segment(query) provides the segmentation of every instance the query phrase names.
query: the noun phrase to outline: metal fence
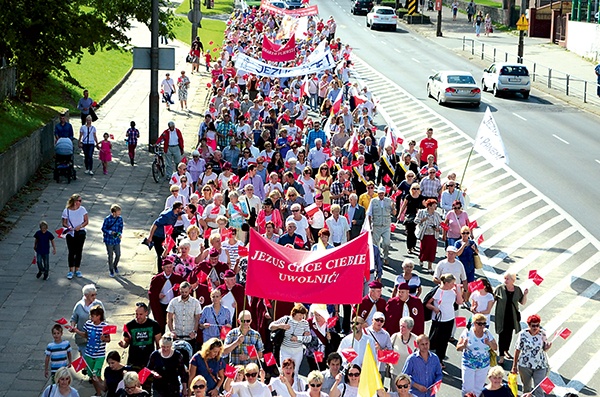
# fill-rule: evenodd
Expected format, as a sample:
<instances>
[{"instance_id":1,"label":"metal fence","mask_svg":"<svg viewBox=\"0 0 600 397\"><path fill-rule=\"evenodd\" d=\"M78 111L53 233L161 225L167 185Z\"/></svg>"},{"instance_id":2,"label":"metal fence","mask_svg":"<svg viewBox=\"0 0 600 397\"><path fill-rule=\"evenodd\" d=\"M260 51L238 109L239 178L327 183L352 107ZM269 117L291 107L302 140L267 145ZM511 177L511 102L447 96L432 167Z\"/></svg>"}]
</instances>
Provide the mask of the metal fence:
<instances>
[{"instance_id":1,"label":"metal fence","mask_svg":"<svg viewBox=\"0 0 600 397\"><path fill-rule=\"evenodd\" d=\"M495 47L476 40L463 37L462 44L462 50L467 51L483 60L487 60L493 62L511 62L522 63L528 68L532 81L545 86L550 89L556 90L562 94L578 99L585 103L594 104L600 106L600 98L597 94L598 84L596 81L583 80L547 66L542 65L529 60L525 57L521 58L514 54L499 50Z\"/></svg>"},{"instance_id":2,"label":"metal fence","mask_svg":"<svg viewBox=\"0 0 600 397\"><path fill-rule=\"evenodd\" d=\"M17 75L16 71L16 67L12 66L6 67L0 67L0 100L3 100L4 98L17 96L16 95Z\"/></svg>"}]
</instances>

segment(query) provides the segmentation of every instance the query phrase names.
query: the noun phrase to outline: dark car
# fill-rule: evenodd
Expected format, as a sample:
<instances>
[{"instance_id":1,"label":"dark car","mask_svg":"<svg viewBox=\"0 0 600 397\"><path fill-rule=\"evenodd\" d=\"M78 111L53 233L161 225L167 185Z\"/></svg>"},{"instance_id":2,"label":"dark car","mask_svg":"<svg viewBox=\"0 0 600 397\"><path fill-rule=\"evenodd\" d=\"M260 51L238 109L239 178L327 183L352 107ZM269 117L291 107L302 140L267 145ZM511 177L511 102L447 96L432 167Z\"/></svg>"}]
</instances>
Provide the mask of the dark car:
<instances>
[{"instance_id":1,"label":"dark car","mask_svg":"<svg viewBox=\"0 0 600 397\"><path fill-rule=\"evenodd\" d=\"M354 0L352 6L351 11L353 15L363 14L365 15L370 12L374 5L374 2L371 0Z\"/></svg>"},{"instance_id":2,"label":"dark car","mask_svg":"<svg viewBox=\"0 0 600 397\"><path fill-rule=\"evenodd\" d=\"M301 7L302 5L301 0L284 0L286 4L286 8L289 9L297 9Z\"/></svg>"}]
</instances>

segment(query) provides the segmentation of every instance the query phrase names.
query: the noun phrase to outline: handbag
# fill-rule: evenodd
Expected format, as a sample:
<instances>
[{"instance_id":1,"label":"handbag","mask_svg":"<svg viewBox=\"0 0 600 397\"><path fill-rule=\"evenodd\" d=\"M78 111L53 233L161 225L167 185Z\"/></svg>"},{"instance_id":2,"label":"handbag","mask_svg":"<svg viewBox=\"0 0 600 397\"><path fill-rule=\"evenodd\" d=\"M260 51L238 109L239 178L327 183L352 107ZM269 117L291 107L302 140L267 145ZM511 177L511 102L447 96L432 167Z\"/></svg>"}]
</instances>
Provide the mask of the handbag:
<instances>
[{"instance_id":1,"label":"handbag","mask_svg":"<svg viewBox=\"0 0 600 397\"><path fill-rule=\"evenodd\" d=\"M195 58L190 54L189 53L186 57L186 63L191 63L193 62L193 58Z\"/></svg>"},{"instance_id":2,"label":"handbag","mask_svg":"<svg viewBox=\"0 0 600 397\"><path fill-rule=\"evenodd\" d=\"M491 349L489 350L490 358L490 367L493 367L497 365L497 354L495 350Z\"/></svg>"},{"instance_id":3,"label":"handbag","mask_svg":"<svg viewBox=\"0 0 600 397\"><path fill-rule=\"evenodd\" d=\"M98 120L98 117L95 112L93 108L90 107L89 110L89 114L92 118L92 122L94 122Z\"/></svg>"},{"instance_id":4,"label":"handbag","mask_svg":"<svg viewBox=\"0 0 600 397\"><path fill-rule=\"evenodd\" d=\"M474 253L473 257L474 265L475 269L482 269L483 267L483 265L480 257L479 254L475 253Z\"/></svg>"},{"instance_id":5,"label":"handbag","mask_svg":"<svg viewBox=\"0 0 600 397\"><path fill-rule=\"evenodd\" d=\"M270 334L270 339L273 345L276 346L280 346L283 342L285 335L286 330L284 329L276 329L278 330L271 331ZM289 320L288 316L285 321L285 324L287 324Z\"/></svg>"}]
</instances>

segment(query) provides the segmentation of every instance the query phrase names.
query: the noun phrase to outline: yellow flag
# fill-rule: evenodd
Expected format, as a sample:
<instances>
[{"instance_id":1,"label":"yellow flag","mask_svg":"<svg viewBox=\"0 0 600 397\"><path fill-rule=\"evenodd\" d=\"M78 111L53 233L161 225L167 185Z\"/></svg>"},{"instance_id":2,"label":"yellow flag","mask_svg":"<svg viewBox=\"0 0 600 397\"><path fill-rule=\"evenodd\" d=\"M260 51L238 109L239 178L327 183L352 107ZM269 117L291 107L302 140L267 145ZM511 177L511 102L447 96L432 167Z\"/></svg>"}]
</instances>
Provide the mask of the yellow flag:
<instances>
[{"instance_id":1,"label":"yellow flag","mask_svg":"<svg viewBox=\"0 0 600 397\"><path fill-rule=\"evenodd\" d=\"M383 388L381 377L369 343L367 346L365 352L358 390L358 397L371 397L375 396L378 390Z\"/></svg>"}]
</instances>

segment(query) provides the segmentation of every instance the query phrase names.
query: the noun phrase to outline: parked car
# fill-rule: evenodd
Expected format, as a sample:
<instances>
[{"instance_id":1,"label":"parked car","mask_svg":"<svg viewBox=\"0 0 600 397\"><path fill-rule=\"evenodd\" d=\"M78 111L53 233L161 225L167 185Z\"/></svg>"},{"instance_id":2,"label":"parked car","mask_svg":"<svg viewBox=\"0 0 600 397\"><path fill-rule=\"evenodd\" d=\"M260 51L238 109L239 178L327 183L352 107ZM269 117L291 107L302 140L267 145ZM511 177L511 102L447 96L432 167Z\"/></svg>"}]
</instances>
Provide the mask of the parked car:
<instances>
[{"instance_id":1,"label":"parked car","mask_svg":"<svg viewBox=\"0 0 600 397\"><path fill-rule=\"evenodd\" d=\"M493 63L491 66L483 71L482 86L483 91L487 91L488 88L493 91L494 96L500 96L501 94L510 92L521 93L525 99L529 98L531 87L529 72L526 66L522 64L498 63Z\"/></svg>"},{"instance_id":2,"label":"parked car","mask_svg":"<svg viewBox=\"0 0 600 397\"><path fill-rule=\"evenodd\" d=\"M373 0L354 0L352 4L351 11L353 15L363 14L364 15L368 14L371 10L373 8L374 4Z\"/></svg>"},{"instance_id":3,"label":"parked car","mask_svg":"<svg viewBox=\"0 0 600 397\"><path fill-rule=\"evenodd\" d=\"M282 1L270 1L270 4L274 6L282 9L286 9L286 3Z\"/></svg>"},{"instance_id":4,"label":"parked car","mask_svg":"<svg viewBox=\"0 0 600 397\"><path fill-rule=\"evenodd\" d=\"M397 22L397 16L393 8L385 6L376 6L367 14L366 21L366 26L371 28L373 30L379 27L384 27L394 31L396 30Z\"/></svg>"},{"instance_id":5,"label":"parked car","mask_svg":"<svg viewBox=\"0 0 600 397\"><path fill-rule=\"evenodd\" d=\"M284 0L286 5L286 8L289 9L297 9L301 7L302 5L301 0Z\"/></svg>"},{"instance_id":6,"label":"parked car","mask_svg":"<svg viewBox=\"0 0 600 397\"><path fill-rule=\"evenodd\" d=\"M463 71L441 71L428 77L427 88L428 97L432 97L437 100L440 105L447 103L469 103L476 107L480 105L481 99L481 89L478 87L475 79L470 72Z\"/></svg>"}]
</instances>

